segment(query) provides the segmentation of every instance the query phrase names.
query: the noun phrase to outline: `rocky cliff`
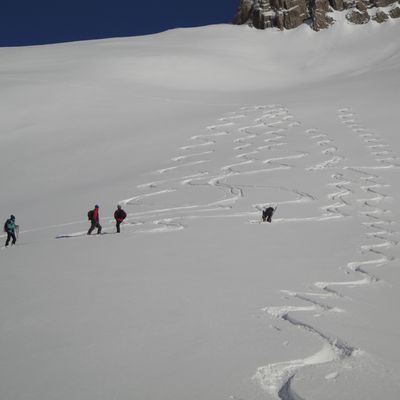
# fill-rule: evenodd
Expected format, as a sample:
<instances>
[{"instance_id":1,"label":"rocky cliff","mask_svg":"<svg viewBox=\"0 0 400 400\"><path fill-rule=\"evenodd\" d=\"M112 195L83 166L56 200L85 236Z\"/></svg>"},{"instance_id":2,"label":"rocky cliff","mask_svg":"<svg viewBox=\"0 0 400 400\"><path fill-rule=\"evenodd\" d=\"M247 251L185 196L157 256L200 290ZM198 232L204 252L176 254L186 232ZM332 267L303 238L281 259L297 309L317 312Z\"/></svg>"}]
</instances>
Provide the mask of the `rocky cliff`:
<instances>
[{"instance_id":1,"label":"rocky cliff","mask_svg":"<svg viewBox=\"0 0 400 400\"><path fill-rule=\"evenodd\" d=\"M304 23L308 24L316 31L327 28L334 22L333 17L329 14L333 11L341 11L346 13L346 17L349 22L356 24L363 24L367 23L371 20L381 23L386 21L390 18L400 18L400 0L241 0L233 22L235 24L248 24L256 28L261 29L271 28L275 27L281 29L293 29Z\"/></svg>"}]
</instances>

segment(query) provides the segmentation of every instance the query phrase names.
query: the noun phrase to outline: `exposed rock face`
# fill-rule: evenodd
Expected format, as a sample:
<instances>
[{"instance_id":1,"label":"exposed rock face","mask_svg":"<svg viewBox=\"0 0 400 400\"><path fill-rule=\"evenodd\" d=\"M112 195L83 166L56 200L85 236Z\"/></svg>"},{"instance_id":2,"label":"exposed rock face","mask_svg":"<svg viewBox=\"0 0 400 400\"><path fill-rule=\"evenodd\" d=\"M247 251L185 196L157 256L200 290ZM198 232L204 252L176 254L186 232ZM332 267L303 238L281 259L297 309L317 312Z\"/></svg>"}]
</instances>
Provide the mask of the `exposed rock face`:
<instances>
[{"instance_id":1,"label":"exposed rock face","mask_svg":"<svg viewBox=\"0 0 400 400\"><path fill-rule=\"evenodd\" d=\"M395 1L389 0L375 0L374 3L375 6L378 7L386 7L394 3L395 3Z\"/></svg>"},{"instance_id":2,"label":"exposed rock face","mask_svg":"<svg viewBox=\"0 0 400 400\"><path fill-rule=\"evenodd\" d=\"M328 28L334 21L331 17L326 14L331 11L331 7L329 1L330 0L314 0L310 6L310 14L312 22L312 28L317 31Z\"/></svg>"},{"instance_id":3,"label":"exposed rock face","mask_svg":"<svg viewBox=\"0 0 400 400\"><path fill-rule=\"evenodd\" d=\"M362 24L369 23L373 14L373 20L381 23L388 19L388 14L381 10L370 14L371 10L378 7L385 7L395 3L397 0L240 0L240 4L233 21L234 24L248 24L258 29L276 28L283 29L292 29L297 27L304 23L308 23L313 29L317 31L328 28L335 20L328 14L334 10L339 11L349 10L346 17L349 22L356 24ZM400 18L400 8L396 7L389 11L390 18Z\"/></svg>"},{"instance_id":4,"label":"exposed rock face","mask_svg":"<svg viewBox=\"0 0 400 400\"><path fill-rule=\"evenodd\" d=\"M234 24L239 25L245 24L250 18L251 16L251 12L253 8L253 0L241 0L241 2L233 21Z\"/></svg>"},{"instance_id":5,"label":"exposed rock face","mask_svg":"<svg viewBox=\"0 0 400 400\"><path fill-rule=\"evenodd\" d=\"M334 10L343 11L345 9L345 5L343 0L333 0L329 2Z\"/></svg>"},{"instance_id":6,"label":"exposed rock face","mask_svg":"<svg viewBox=\"0 0 400 400\"><path fill-rule=\"evenodd\" d=\"M356 9L361 12L363 12L361 13L367 12L368 8L366 4L365 3L361 1L357 1L356 5Z\"/></svg>"},{"instance_id":7,"label":"exposed rock face","mask_svg":"<svg viewBox=\"0 0 400 400\"><path fill-rule=\"evenodd\" d=\"M370 16L368 12L368 9L367 4L360 0L355 3L355 8L346 15L347 20L355 24L365 24L369 22L370 20Z\"/></svg>"},{"instance_id":8,"label":"exposed rock face","mask_svg":"<svg viewBox=\"0 0 400 400\"><path fill-rule=\"evenodd\" d=\"M368 10L362 11L356 9L354 10L353 10L346 15L347 20L355 24L365 24L369 22L370 21L370 17L367 11Z\"/></svg>"},{"instance_id":9,"label":"exposed rock face","mask_svg":"<svg viewBox=\"0 0 400 400\"><path fill-rule=\"evenodd\" d=\"M241 0L238 10L234 19L234 23L240 24L247 23L259 29L264 29L274 27L281 29L292 29L297 27L306 21L310 21L315 30L323 29L330 25L332 19L325 14L331 10L329 0ZM339 6L343 6L343 0L334 0Z\"/></svg>"},{"instance_id":10,"label":"exposed rock face","mask_svg":"<svg viewBox=\"0 0 400 400\"><path fill-rule=\"evenodd\" d=\"M389 14L391 18L400 18L400 8L398 7L395 8L389 11Z\"/></svg>"},{"instance_id":11,"label":"exposed rock face","mask_svg":"<svg viewBox=\"0 0 400 400\"><path fill-rule=\"evenodd\" d=\"M378 10L375 15L375 16L372 17L373 20L379 23L382 23L388 20L389 16L384 12L380 10Z\"/></svg>"}]
</instances>

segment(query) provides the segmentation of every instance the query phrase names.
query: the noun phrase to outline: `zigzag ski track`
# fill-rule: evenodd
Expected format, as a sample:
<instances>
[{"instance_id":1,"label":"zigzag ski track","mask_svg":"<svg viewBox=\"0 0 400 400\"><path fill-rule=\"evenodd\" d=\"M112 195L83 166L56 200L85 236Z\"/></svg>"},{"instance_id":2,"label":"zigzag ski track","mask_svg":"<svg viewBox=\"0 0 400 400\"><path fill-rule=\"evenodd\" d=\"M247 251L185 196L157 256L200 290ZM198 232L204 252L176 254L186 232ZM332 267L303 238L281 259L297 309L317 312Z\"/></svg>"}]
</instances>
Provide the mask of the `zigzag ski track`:
<instances>
[{"instance_id":1,"label":"zigzag ski track","mask_svg":"<svg viewBox=\"0 0 400 400\"><path fill-rule=\"evenodd\" d=\"M309 129L305 132L322 147L331 146L321 153L332 158L307 168L311 172L326 169L333 169L332 181L326 185L335 190L326 196L335 203L322 207L323 211L329 215L336 215L341 218L351 217L360 219L362 225L367 231L364 235L364 242L358 250L359 258L347 262L346 273L354 278L340 281L322 281L310 283L313 290L305 294L281 289L281 294L290 302L300 300L305 306L296 306L286 305L263 308L269 316L283 321L293 328L298 328L318 339L323 344L320 351L303 359L296 359L284 362L274 363L258 368L254 378L272 397L283 400L304 400L305 398L292 387L299 372L303 369L334 362L337 371L329 376L335 378L341 365L345 360L352 359L357 365L357 359L365 355L364 351L357 347L357 342L349 345L335 335L324 333L312 325L292 317L293 313L313 313L316 317L324 314L345 312L344 309L324 303L329 300L330 304L343 299L351 300L351 290L376 284L380 279L377 270L398 260L389 251L399 243L399 233L396 222L391 217L390 204L386 204L390 196L385 192L390 186L379 173L380 170L397 168L399 157L391 151L375 150L389 147L379 135L370 131L362 125L350 108L338 109L338 117L345 127L358 137L370 155L370 161L367 166L352 165L350 160L339 154L339 149L332 138L316 129ZM341 292L346 287L346 294Z\"/></svg>"}]
</instances>

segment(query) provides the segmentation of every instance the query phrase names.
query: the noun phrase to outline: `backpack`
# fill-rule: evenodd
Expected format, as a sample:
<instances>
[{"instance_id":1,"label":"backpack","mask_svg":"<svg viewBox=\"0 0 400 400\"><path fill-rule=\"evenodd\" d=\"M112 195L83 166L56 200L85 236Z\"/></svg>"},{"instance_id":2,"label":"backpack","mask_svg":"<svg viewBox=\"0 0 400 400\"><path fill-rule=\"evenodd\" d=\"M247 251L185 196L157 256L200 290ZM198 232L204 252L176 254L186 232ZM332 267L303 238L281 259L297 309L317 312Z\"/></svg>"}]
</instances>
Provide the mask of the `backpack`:
<instances>
[{"instance_id":1,"label":"backpack","mask_svg":"<svg viewBox=\"0 0 400 400\"><path fill-rule=\"evenodd\" d=\"M4 232L9 233L7 232L12 232L15 228L15 226L12 221L13 220L10 219L6 220L6 221L4 225L4 229L3 227Z\"/></svg>"},{"instance_id":2,"label":"backpack","mask_svg":"<svg viewBox=\"0 0 400 400\"><path fill-rule=\"evenodd\" d=\"M117 209L119 210L115 211L114 216L117 221L119 220L122 221L127 217L127 215L125 211L121 209Z\"/></svg>"},{"instance_id":3,"label":"backpack","mask_svg":"<svg viewBox=\"0 0 400 400\"><path fill-rule=\"evenodd\" d=\"M94 215L94 211L92 210L91 209L88 213L88 219L89 221L93 220Z\"/></svg>"}]
</instances>

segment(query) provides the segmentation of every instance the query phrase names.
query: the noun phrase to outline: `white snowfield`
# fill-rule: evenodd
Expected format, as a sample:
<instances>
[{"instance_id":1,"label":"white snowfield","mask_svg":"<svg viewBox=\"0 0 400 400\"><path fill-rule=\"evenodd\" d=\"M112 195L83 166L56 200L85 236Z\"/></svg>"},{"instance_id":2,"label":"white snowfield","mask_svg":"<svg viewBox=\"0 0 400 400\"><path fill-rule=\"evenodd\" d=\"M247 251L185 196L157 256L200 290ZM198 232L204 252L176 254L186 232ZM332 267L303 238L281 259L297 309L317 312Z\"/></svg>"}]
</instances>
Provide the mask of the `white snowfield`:
<instances>
[{"instance_id":1,"label":"white snowfield","mask_svg":"<svg viewBox=\"0 0 400 400\"><path fill-rule=\"evenodd\" d=\"M382 25L352 26L343 21L318 34L305 27L287 32L253 30L247 27L221 25L190 29L180 29L150 36L20 48L0 48L0 209L3 220L14 213L21 230L17 246L0 250L0 400L304 400L397 399L400 391L400 225L400 147L399 124L400 82L400 24L394 20ZM104 235L87 237L87 211L99 203ZM129 215L117 236L112 215L119 203ZM270 205L278 207L271 223L261 223L261 209Z\"/></svg>"}]
</instances>

